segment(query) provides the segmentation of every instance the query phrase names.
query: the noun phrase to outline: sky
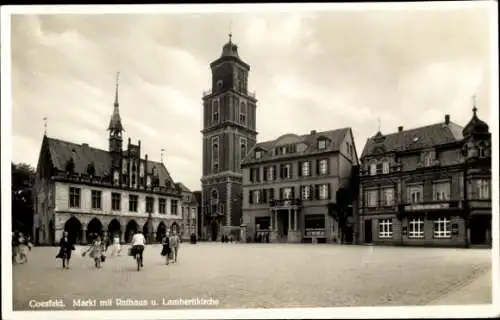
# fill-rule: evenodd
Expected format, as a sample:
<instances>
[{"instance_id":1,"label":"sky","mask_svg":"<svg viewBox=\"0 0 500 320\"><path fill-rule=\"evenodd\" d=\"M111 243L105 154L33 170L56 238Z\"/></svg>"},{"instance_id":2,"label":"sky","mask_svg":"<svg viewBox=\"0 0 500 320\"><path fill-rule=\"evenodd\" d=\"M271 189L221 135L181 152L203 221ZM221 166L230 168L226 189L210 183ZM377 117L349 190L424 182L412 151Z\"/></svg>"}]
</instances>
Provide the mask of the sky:
<instances>
[{"instance_id":1,"label":"sky","mask_svg":"<svg viewBox=\"0 0 500 320\"><path fill-rule=\"evenodd\" d=\"M359 156L367 139L378 131L379 123L382 133L396 132L399 125L410 128L443 121L447 113L456 124L465 125L472 116L472 96L477 95L478 117L490 123L492 111L490 17L487 8L469 7L464 9L312 11L273 12L144 14L86 14L12 15L11 33L12 73L12 161L37 165L44 129L43 117L47 117L47 136L104 149L108 149L107 128L113 109L116 72L120 71L119 90L120 113L125 130L124 142L130 137L135 144L140 139L142 157L146 152L151 160L160 161L162 148L166 150L163 160L175 181L183 183L193 190L200 190L202 148L202 92L212 86L209 63L219 57L231 31L242 59L250 65L249 89L256 92L258 141L273 140L286 133L306 134L313 130L321 131L351 126Z\"/></svg>"}]
</instances>

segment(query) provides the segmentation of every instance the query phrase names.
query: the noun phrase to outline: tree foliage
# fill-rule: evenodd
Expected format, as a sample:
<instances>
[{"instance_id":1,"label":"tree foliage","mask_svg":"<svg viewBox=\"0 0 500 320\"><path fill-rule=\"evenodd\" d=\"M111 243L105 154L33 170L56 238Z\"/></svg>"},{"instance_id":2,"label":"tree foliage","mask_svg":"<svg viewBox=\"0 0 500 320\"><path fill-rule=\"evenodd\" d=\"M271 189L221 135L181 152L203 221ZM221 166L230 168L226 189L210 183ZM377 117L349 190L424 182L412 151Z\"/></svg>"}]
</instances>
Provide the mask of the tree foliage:
<instances>
[{"instance_id":1,"label":"tree foliage","mask_svg":"<svg viewBox=\"0 0 500 320\"><path fill-rule=\"evenodd\" d=\"M16 164L12 163L11 165L12 175L11 181L12 203L12 229L15 230L21 231L26 234L31 234L32 232L34 209L33 211L32 194L32 188L34 183L35 173L34 168L27 164L21 163Z\"/></svg>"}]
</instances>

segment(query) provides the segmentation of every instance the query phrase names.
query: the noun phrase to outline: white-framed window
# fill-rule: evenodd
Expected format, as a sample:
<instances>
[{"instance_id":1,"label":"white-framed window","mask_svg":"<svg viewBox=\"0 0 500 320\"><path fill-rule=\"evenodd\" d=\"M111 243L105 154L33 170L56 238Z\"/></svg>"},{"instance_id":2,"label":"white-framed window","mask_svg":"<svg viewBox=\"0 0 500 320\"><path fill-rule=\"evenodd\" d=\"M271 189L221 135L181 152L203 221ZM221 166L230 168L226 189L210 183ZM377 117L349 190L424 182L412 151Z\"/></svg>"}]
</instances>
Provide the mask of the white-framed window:
<instances>
[{"instance_id":1,"label":"white-framed window","mask_svg":"<svg viewBox=\"0 0 500 320\"><path fill-rule=\"evenodd\" d=\"M378 220L379 230L379 238L392 238L392 232L393 234L392 225L392 219L380 219Z\"/></svg>"},{"instance_id":2,"label":"white-framed window","mask_svg":"<svg viewBox=\"0 0 500 320\"><path fill-rule=\"evenodd\" d=\"M450 238L451 236L451 220L445 217L440 217L436 220L434 220L433 227L433 233L435 238Z\"/></svg>"},{"instance_id":3,"label":"white-framed window","mask_svg":"<svg viewBox=\"0 0 500 320\"><path fill-rule=\"evenodd\" d=\"M450 187L450 182L438 182L433 184L433 200L438 201L449 200L450 198L450 191L451 185Z\"/></svg>"},{"instance_id":4,"label":"white-framed window","mask_svg":"<svg viewBox=\"0 0 500 320\"><path fill-rule=\"evenodd\" d=\"M291 166L290 164L287 164L283 165L283 178L286 179L290 179L291 177Z\"/></svg>"},{"instance_id":5,"label":"white-framed window","mask_svg":"<svg viewBox=\"0 0 500 320\"><path fill-rule=\"evenodd\" d=\"M283 199L291 199L292 193L292 189L291 187L287 187L282 189L283 195Z\"/></svg>"},{"instance_id":6,"label":"white-framed window","mask_svg":"<svg viewBox=\"0 0 500 320\"><path fill-rule=\"evenodd\" d=\"M240 104L239 121L240 123L244 124L246 123L247 115L247 106L245 102L241 102Z\"/></svg>"},{"instance_id":7,"label":"white-framed window","mask_svg":"<svg viewBox=\"0 0 500 320\"><path fill-rule=\"evenodd\" d=\"M240 137L240 152L241 160L243 160L247 154L247 139L242 137Z\"/></svg>"},{"instance_id":8,"label":"white-framed window","mask_svg":"<svg viewBox=\"0 0 500 320\"><path fill-rule=\"evenodd\" d=\"M413 218L413 219L409 221L409 225L408 236L410 238L424 238L424 220L421 218Z\"/></svg>"},{"instance_id":9,"label":"white-framed window","mask_svg":"<svg viewBox=\"0 0 500 320\"><path fill-rule=\"evenodd\" d=\"M409 185L407 189L407 202L410 203L419 203L423 201L423 186L421 185Z\"/></svg>"},{"instance_id":10,"label":"white-framed window","mask_svg":"<svg viewBox=\"0 0 500 320\"><path fill-rule=\"evenodd\" d=\"M301 195L302 200L310 200L311 198L311 186L307 185L306 186L302 186Z\"/></svg>"},{"instance_id":11,"label":"white-framed window","mask_svg":"<svg viewBox=\"0 0 500 320\"><path fill-rule=\"evenodd\" d=\"M102 196L102 191L98 190L92 190L91 193L91 200L92 209L97 210L101 210L102 208L101 204Z\"/></svg>"},{"instance_id":12,"label":"white-framed window","mask_svg":"<svg viewBox=\"0 0 500 320\"><path fill-rule=\"evenodd\" d=\"M274 173L275 167L273 166L269 166L267 172L267 180L269 181L273 181L275 177L275 171Z\"/></svg>"},{"instance_id":13,"label":"white-framed window","mask_svg":"<svg viewBox=\"0 0 500 320\"><path fill-rule=\"evenodd\" d=\"M425 167L427 167L432 166L434 161L433 154L431 152L427 152L424 156L424 163Z\"/></svg>"},{"instance_id":14,"label":"white-framed window","mask_svg":"<svg viewBox=\"0 0 500 320\"><path fill-rule=\"evenodd\" d=\"M281 153L282 155L286 155L288 150L289 149L285 146L283 147L281 147Z\"/></svg>"},{"instance_id":15,"label":"white-framed window","mask_svg":"<svg viewBox=\"0 0 500 320\"><path fill-rule=\"evenodd\" d=\"M302 176L310 176L310 162L308 161L306 161L302 163L302 167L301 168L302 172Z\"/></svg>"},{"instance_id":16,"label":"white-framed window","mask_svg":"<svg viewBox=\"0 0 500 320\"><path fill-rule=\"evenodd\" d=\"M369 172L371 176L373 176L377 174L377 164L375 162L371 162L373 163L370 163L369 168Z\"/></svg>"},{"instance_id":17,"label":"white-framed window","mask_svg":"<svg viewBox=\"0 0 500 320\"><path fill-rule=\"evenodd\" d=\"M328 170L328 161L327 159L323 159L319 161L319 172L322 176L323 175L327 174Z\"/></svg>"},{"instance_id":18,"label":"white-framed window","mask_svg":"<svg viewBox=\"0 0 500 320\"><path fill-rule=\"evenodd\" d=\"M319 187L319 196L320 200L327 200L329 197L329 185L327 184L321 184Z\"/></svg>"},{"instance_id":19,"label":"white-framed window","mask_svg":"<svg viewBox=\"0 0 500 320\"><path fill-rule=\"evenodd\" d=\"M254 190L253 193L253 203L255 204L259 204L261 200L260 190Z\"/></svg>"},{"instance_id":20,"label":"white-framed window","mask_svg":"<svg viewBox=\"0 0 500 320\"><path fill-rule=\"evenodd\" d=\"M479 179L475 180L471 180L472 188L472 193L471 198L474 199L491 199L490 186L490 180L484 179Z\"/></svg>"},{"instance_id":21,"label":"white-framed window","mask_svg":"<svg viewBox=\"0 0 500 320\"><path fill-rule=\"evenodd\" d=\"M319 150L326 149L326 140L324 139L319 139L318 142L318 148Z\"/></svg>"},{"instance_id":22,"label":"white-framed window","mask_svg":"<svg viewBox=\"0 0 500 320\"><path fill-rule=\"evenodd\" d=\"M212 103L212 122L214 123L218 123L220 118L219 119L220 109L219 102L218 100L214 100Z\"/></svg>"},{"instance_id":23,"label":"white-framed window","mask_svg":"<svg viewBox=\"0 0 500 320\"><path fill-rule=\"evenodd\" d=\"M217 170L219 165L219 138L217 135L216 137L212 137L211 145L212 155L212 166L213 170Z\"/></svg>"},{"instance_id":24,"label":"white-framed window","mask_svg":"<svg viewBox=\"0 0 500 320\"><path fill-rule=\"evenodd\" d=\"M69 207L72 208L80 208L81 190L80 188L70 187L69 188Z\"/></svg>"},{"instance_id":25,"label":"white-framed window","mask_svg":"<svg viewBox=\"0 0 500 320\"><path fill-rule=\"evenodd\" d=\"M394 205L394 188L383 188L382 191L382 202L384 206L390 206Z\"/></svg>"},{"instance_id":26,"label":"white-framed window","mask_svg":"<svg viewBox=\"0 0 500 320\"><path fill-rule=\"evenodd\" d=\"M256 159L260 159L262 155L262 152L260 151L256 151L255 153L255 157Z\"/></svg>"},{"instance_id":27,"label":"white-framed window","mask_svg":"<svg viewBox=\"0 0 500 320\"><path fill-rule=\"evenodd\" d=\"M366 193L366 201L367 207L377 207L378 197L378 190L367 190Z\"/></svg>"},{"instance_id":28,"label":"white-framed window","mask_svg":"<svg viewBox=\"0 0 500 320\"><path fill-rule=\"evenodd\" d=\"M389 174L390 172L390 168L389 163L388 161L384 161L382 164L382 173L385 174Z\"/></svg>"}]
</instances>

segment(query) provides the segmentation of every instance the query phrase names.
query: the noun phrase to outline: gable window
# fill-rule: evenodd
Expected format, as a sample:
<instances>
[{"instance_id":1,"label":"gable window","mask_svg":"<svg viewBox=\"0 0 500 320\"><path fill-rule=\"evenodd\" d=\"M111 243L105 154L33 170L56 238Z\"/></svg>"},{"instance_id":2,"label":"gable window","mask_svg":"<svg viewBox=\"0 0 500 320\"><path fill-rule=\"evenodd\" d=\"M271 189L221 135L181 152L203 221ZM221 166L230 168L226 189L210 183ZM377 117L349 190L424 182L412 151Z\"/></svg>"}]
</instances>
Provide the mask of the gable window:
<instances>
[{"instance_id":1,"label":"gable window","mask_svg":"<svg viewBox=\"0 0 500 320\"><path fill-rule=\"evenodd\" d=\"M160 198L159 201L159 213L161 214L165 214L166 212L166 199L162 198Z\"/></svg>"},{"instance_id":2,"label":"gable window","mask_svg":"<svg viewBox=\"0 0 500 320\"><path fill-rule=\"evenodd\" d=\"M247 154L247 142L246 138L241 137L240 140L240 155L242 161L246 156Z\"/></svg>"},{"instance_id":3,"label":"gable window","mask_svg":"<svg viewBox=\"0 0 500 320\"><path fill-rule=\"evenodd\" d=\"M112 210L115 211L120 211L121 209L121 194L119 193L112 193L111 197L112 203Z\"/></svg>"},{"instance_id":4,"label":"gable window","mask_svg":"<svg viewBox=\"0 0 500 320\"><path fill-rule=\"evenodd\" d=\"M286 187L282 189L282 199L283 199L287 200L292 198L292 188L290 187Z\"/></svg>"},{"instance_id":5,"label":"gable window","mask_svg":"<svg viewBox=\"0 0 500 320\"><path fill-rule=\"evenodd\" d=\"M212 140L212 167L213 171L217 171L219 167L219 137L213 137Z\"/></svg>"},{"instance_id":6,"label":"gable window","mask_svg":"<svg viewBox=\"0 0 500 320\"><path fill-rule=\"evenodd\" d=\"M476 180L472 180L469 182L470 198L473 199L491 199L490 188L490 180L484 179L478 179Z\"/></svg>"},{"instance_id":7,"label":"gable window","mask_svg":"<svg viewBox=\"0 0 500 320\"><path fill-rule=\"evenodd\" d=\"M306 176L304 177L310 176L310 162L308 161L304 161L306 162L302 162L301 166L302 176Z\"/></svg>"},{"instance_id":8,"label":"gable window","mask_svg":"<svg viewBox=\"0 0 500 320\"><path fill-rule=\"evenodd\" d=\"M426 152L424 155L424 166L427 167L433 166L434 162L434 152Z\"/></svg>"},{"instance_id":9,"label":"gable window","mask_svg":"<svg viewBox=\"0 0 500 320\"><path fill-rule=\"evenodd\" d=\"M244 124L246 123L247 115L247 106L245 102L241 102L240 104L240 108L239 121L240 123Z\"/></svg>"},{"instance_id":10,"label":"gable window","mask_svg":"<svg viewBox=\"0 0 500 320\"><path fill-rule=\"evenodd\" d=\"M171 202L171 206L170 210L172 215L178 215L178 200L176 200L172 199Z\"/></svg>"},{"instance_id":11,"label":"gable window","mask_svg":"<svg viewBox=\"0 0 500 320\"><path fill-rule=\"evenodd\" d=\"M384 188L383 190L382 188L383 204L385 206L390 206L394 205L394 188Z\"/></svg>"},{"instance_id":12,"label":"gable window","mask_svg":"<svg viewBox=\"0 0 500 320\"><path fill-rule=\"evenodd\" d=\"M91 208L95 210L99 210L102 209L101 206L101 202L102 192L98 190L92 190L91 193Z\"/></svg>"},{"instance_id":13,"label":"gable window","mask_svg":"<svg viewBox=\"0 0 500 320\"><path fill-rule=\"evenodd\" d=\"M408 203L419 203L423 201L423 186L421 185L411 185L413 186L408 186L407 191L407 199Z\"/></svg>"},{"instance_id":14,"label":"gable window","mask_svg":"<svg viewBox=\"0 0 500 320\"><path fill-rule=\"evenodd\" d=\"M450 226L451 222L448 218L444 217L439 217L438 219L434 221L433 232L435 238L450 238L451 236L451 230Z\"/></svg>"},{"instance_id":15,"label":"gable window","mask_svg":"<svg viewBox=\"0 0 500 320\"><path fill-rule=\"evenodd\" d=\"M70 187L69 190L69 207L72 208L80 208L80 198L81 190L80 188Z\"/></svg>"},{"instance_id":16,"label":"gable window","mask_svg":"<svg viewBox=\"0 0 500 320\"><path fill-rule=\"evenodd\" d=\"M390 168L389 163L388 161L384 161L382 164L382 170L383 174L388 174L390 172Z\"/></svg>"},{"instance_id":17,"label":"gable window","mask_svg":"<svg viewBox=\"0 0 500 320\"><path fill-rule=\"evenodd\" d=\"M413 218L413 219L409 221L409 225L408 236L410 238L424 238L424 221L423 219L419 217L420 218Z\"/></svg>"},{"instance_id":18,"label":"gable window","mask_svg":"<svg viewBox=\"0 0 500 320\"><path fill-rule=\"evenodd\" d=\"M255 157L256 159L260 159L262 155L261 152L262 151L256 151L255 153Z\"/></svg>"},{"instance_id":19,"label":"gable window","mask_svg":"<svg viewBox=\"0 0 500 320\"><path fill-rule=\"evenodd\" d=\"M253 196L253 203L256 204L260 204L261 200L261 197L260 190L254 190L252 194Z\"/></svg>"},{"instance_id":20,"label":"gable window","mask_svg":"<svg viewBox=\"0 0 500 320\"><path fill-rule=\"evenodd\" d=\"M304 200L311 200L311 186L307 185L305 186L301 186L301 199Z\"/></svg>"},{"instance_id":21,"label":"gable window","mask_svg":"<svg viewBox=\"0 0 500 320\"><path fill-rule=\"evenodd\" d=\"M318 147L318 150L319 148L321 150L326 149L326 140L324 139L319 139L317 143Z\"/></svg>"},{"instance_id":22,"label":"gable window","mask_svg":"<svg viewBox=\"0 0 500 320\"><path fill-rule=\"evenodd\" d=\"M319 169L318 173L321 175L326 175L328 172L328 160L326 159L321 159L323 160L319 160L318 165L319 163Z\"/></svg>"},{"instance_id":23,"label":"gable window","mask_svg":"<svg viewBox=\"0 0 500 320\"><path fill-rule=\"evenodd\" d=\"M377 165L374 161L373 163L370 163L369 168L369 172L371 176L372 176L376 175L377 171Z\"/></svg>"},{"instance_id":24,"label":"gable window","mask_svg":"<svg viewBox=\"0 0 500 320\"><path fill-rule=\"evenodd\" d=\"M366 201L367 207L377 207L378 197L378 191L376 190L370 190L366 191Z\"/></svg>"},{"instance_id":25,"label":"gable window","mask_svg":"<svg viewBox=\"0 0 500 320\"><path fill-rule=\"evenodd\" d=\"M450 198L450 183L448 182L439 182L433 184L433 200L436 201L449 200Z\"/></svg>"},{"instance_id":26,"label":"gable window","mask_svg":"<svg viewBox=\"0 0 500 320\"><path fill-rule=\"evenodd\" d=\"M220 109L219 102L218 100L214 100L212 103L212 122L214 123L218 123L219 121L219 117Z\"/></svg>"},{"instance_id":27,"label":"gable window","mask_svg":"<svg viewBox=\"0 0 500 320\"><path fill-rule=\"evenodd\" d=\"M129 212L137 212L138 200L138 196L136 195L129 195Z\"/></svg>"},{"instance_id":28,"label":"gable window","mask_svg":"<svg viewBox=\"0 0 500 320\"><path fill-rule=\"evenodd\" d=\"M286 179L291 179L292 175L291 170L291 166L290 164L286 164L281 166L281 178Z\"/></svg>"},{"instance_id":29,"label":"gable window","mask_svg":"<svg viewBox=\"0 0 500 320\"><path fill-rule=\"evenodd\" d=\"M152 197L146 197L146 211L147 213L151 213L153 212L154 204L154 198Z\"/></svg>"},{"instance_id":30,"label":"gable window","mask_svg":"<svg viewBox=\"0 0 500 320\"><path fill-rule=\"evenodd\" d=\"M392 219L380 219L378 220L379 228L379 238L392 238Z\"/></svg>"}]
</instances>

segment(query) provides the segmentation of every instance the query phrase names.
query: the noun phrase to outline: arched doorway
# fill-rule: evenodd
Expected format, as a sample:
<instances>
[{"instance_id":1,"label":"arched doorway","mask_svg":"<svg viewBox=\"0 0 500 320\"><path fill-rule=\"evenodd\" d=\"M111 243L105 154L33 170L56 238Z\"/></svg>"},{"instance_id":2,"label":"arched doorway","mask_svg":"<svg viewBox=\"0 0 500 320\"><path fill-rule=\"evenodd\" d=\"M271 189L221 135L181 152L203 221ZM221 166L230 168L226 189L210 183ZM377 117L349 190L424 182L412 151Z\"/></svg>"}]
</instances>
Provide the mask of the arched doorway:
<instances>
[{"instance_id":1,"label":"arched doorway","mask_svg":"<svg viewBox=\"0 0 500 320\"><path fill-rule=\"evenodd\" d=\"M157 228L156 236L156 240L157 242L161 242L161 241L166 234L166 231L167 229L164 223L162 222L160 222Z\"/></svg>"},{"instance_id":2,"label":"arched doorway","mask_svg":"<svg viewBox=\"0 0 500 320\"><path fill-rule=\"evenodd\" d=\"M97 236L98 235L102 237L103 230L103 226L101 222L98 218L94 218L88 223L87 228L87 233L86 231L87 241L92 242Z\"/></svg>"},{"instance_id":3,"label":"arched doorway","mask_svg":"<svg viewBox=\"0 0 500 320\"><path fill-rule=\"evenodd\" d=\"M218 232L219 226L218 222L214 219L211 222L211 235L212 241L217 241Z\"/></svg>"},{"instance_id":4,"label":"arched doorway","mask_svg":"<svg viewBox=\"0 0 500 320\"><path fill-rule=\"evenodd\" d=\"M64 231L68 232L68 239L73 243L79 244L81 239L81 222L74 216L69 219L66 222L64 226ZM56 243L60 239L56 239L52 238ZM53 224L51 220L51 222L53 228Z\"/></svg>"},{"instance_id":5,"label":"arched doorway","mask_svg":"<svg viewBox=\"0 0 500 320\"><path fill-rule=\"evenodd\" d=\"M118 234L121 240L121 232L122 234L121 226L120 222L116 219L114 219L109 223L108 228L108 232L109 236L113 238L116 235L114 234Z\"/></svg>"},{"instance_id":6,"label":"arched doorway","mask_svg":"<svg viewBox=\"0 0 500 320\"><path fill-rule=\"evenodd\" d=\"M46 239L48 244L53 245L57 244L56 243L55 234L55 229L53 220L51 220L49 221L48 230L48 238Z\"/></svg>"},{"instance_id":7,"label":"arched doorway","mask_svg":"<svg viewBox=\"0 0 500 320\"><path fill-rule=\"evenodd\" d=\"M175 231L178 235L179 233L179 227L177 223L175 221L171 226L170 228L172 233Z\"/></svg>"},{"instance_id":8,"label":"arched doorway","mask_svg":"<svg viewBox=\"0 0 500 320\"><path fill-rule=\"evenodd\" d=\"M153 223L151 219L149 219L144 223L143 227L142 232L145 238L148 242L152 242L153 241L152 236L152 234L154 230Z\"/></svg>"},{"instance_id":9,"label":"arched doorway","mask_svg":"<svg viewBox=\"0 0 500 320\"><path fill-rule=\"evenodd\" d=\"M132 220L130 221L129 221L126 227L125 234L125 242L127 242L127 243L131 241L134 234L139 228L138 224L134 221L136 220Z\"/></svg>"}]
</instances>

